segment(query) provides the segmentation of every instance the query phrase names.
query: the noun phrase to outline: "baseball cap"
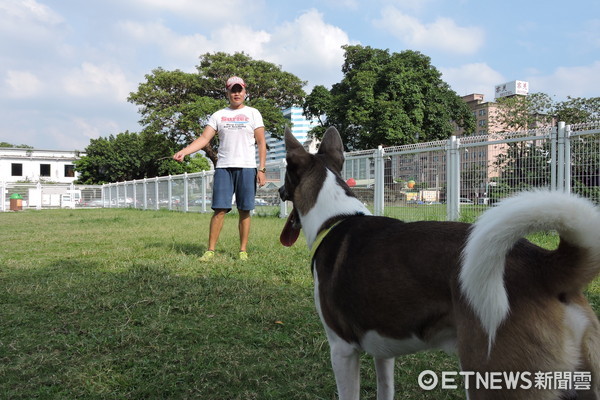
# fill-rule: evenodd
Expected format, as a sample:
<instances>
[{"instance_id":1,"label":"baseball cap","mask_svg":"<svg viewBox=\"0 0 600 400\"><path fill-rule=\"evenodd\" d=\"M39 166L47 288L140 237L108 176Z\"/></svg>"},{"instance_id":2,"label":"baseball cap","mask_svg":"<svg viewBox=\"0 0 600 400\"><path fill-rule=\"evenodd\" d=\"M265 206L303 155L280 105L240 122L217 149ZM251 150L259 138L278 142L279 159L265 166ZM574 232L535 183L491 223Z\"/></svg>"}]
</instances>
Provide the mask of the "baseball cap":
<instances>
[{"instance_id":1,"label":"baseball cap","mask_svg":"<svg viewBox=\"0 0 600 400\"><path fill-rule=\"evenodd\" d=\"M238 84L242 86L244 89L246 86L246 85L243 79L234 75L227 80L226 85L227 90L230 90L234 85Z\"/></svg>"}]
</instances>

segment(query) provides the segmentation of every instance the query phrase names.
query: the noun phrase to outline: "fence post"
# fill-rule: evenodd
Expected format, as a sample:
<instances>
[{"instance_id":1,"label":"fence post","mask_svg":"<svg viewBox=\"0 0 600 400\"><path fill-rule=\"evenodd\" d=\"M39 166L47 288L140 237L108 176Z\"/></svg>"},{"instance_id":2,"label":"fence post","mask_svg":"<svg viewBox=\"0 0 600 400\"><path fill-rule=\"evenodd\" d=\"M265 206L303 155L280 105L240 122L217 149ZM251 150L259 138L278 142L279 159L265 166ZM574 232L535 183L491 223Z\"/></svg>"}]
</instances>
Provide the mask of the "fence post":
<instances>
[{"instance_id":1,"label":"fence post","mask_svg":"<svg viewBox=\"0 0 600 400\"><path fill-rule=\"evenodd\" d=\"M385 151L380 144L374 154L375 167L374 188L374 215L380 216L384 214L384 193L385 189L384 184L384 157Z\"/></svg>"},{"instance_id":2,"label":"fence post","mask_svg":"<svg viewBox=\"0 0 600 400\"><path fill-rule=\"evenodd\" d=\"M42 208L43 195L42 190L42 186L40 181L38 181L36 185L38 199L37 200L37 204L36 208L37 210L41 210Z\"/></svg>"},{"instance_id":3,"label":"fence post","mask_svg":"<svg viewBox=\"0 0 600 400\"><path fill-rule=\"evenodd\" d=\"M0 201L1 199L0 206L0 211L4 213L5 209L6 205L5 206L6 199L6 195L7 191L5 183L2 181L0 181Z\"/></svg>"},{"instance_id":4,"label":"fence post","mask_svg":"<svg viewBox=\"0 0 600 400\"><path fill-rule=\"evenodd\" d=\"M554 191L557 189L557 164L558 166L557 157L558 153L557 152L557 147L558 127L556 126L552 128L550 136L551 148L550 162L551 178L551 190Z\"/></svg>"},{"instance_id":5,"label":"fence post","mask_svg":"<svg viewBox=\"0 0 600 400\"><path fill-rule=\"evenodd\" d=\"M168 188L167 192L168 198L168 209L171 210L172 210L172 177L170 174L168 177Z\"/></svg>"},{"instance_id":6,"label":"fence post","mask_svg":"<svg viewBox=\"0 0 600 400\"><path fill-rule=\"evenodd\" d=\"M571 143L570 139L571 133L571 125L566 125L564 133L564 190L566 193L570 193L572 188L571 187L572 182L571 179Z\"/></svg>"},{"instance_id":7,"label":"fence post","mask_svg":"<svg viewBox=\"0 0 600 400\"><path fill-rule=\"evenodd\" d=\"M460 195L460 164L459 145L459 141L456 136L452 135L448 140L448 145L446 151L447 196L446 200L447 206L447 219L451 221L455 221L459 219L460 209L459 201Z\"/></svg>"},{"instance_id":8,"label":"fence post","mask_svg":"<svg viewBox=\"0 0 600 400\"><path fill-rule=\"evenodd\" d=\"M206 175L207 175L206 171L202 171L201 180L201 190L202 200L201 204L202 204L201 212L203 212L203 213L207 211L206 204L206 190L207 184L206 179L207 181Z\"/></svg>"},{"instance_id":9,"label":"fence post","mask_svg":"<svg viewBox=\"0 0 600 400\"><path fill-rule=\"evenodd\" d=\"M108 183L110 184L107 184L108 194L108 201L107 199L108 208L112 208L112 189L111 187L112 183ZM106 202L106 197L105 200Z\"/></svg>"},{"instance_id":10,"label":"fence post","mask_svg":"<svg viewBox=\"0 0 600 400\"><path fill-rule=\"evenodd\" d=\"M147 210L147 201L148 197L147 188L147 178L144 178L143 181L143 209L146 210Z\"/></svg>"},{"instance_id":11,"label":"fence post","mask_svg":"<svg viewBox=\"0 0 600 400\"><path fill-rule=\"evenodd\" d=\"M159 179L157 176L154 181L155 187L155 210L157 210L157 212L160 208L159 199Z\"/></svg>"},{"instance_id":12,"label":"fence post","mask_svg":"<svg viewBox=\"0 0 600 400\"><path fill-rule=\"evenodd\" d=\"M134 178L132 181L132 188L133 204L133 208L136 208L137 210L137 188L136 181Z\"/></svg>"},{"instance_id":13,"label":"fence post","mask_svg":"<svg viewBox=\"0 0 600 400\"><path fill-rule=\"evenodd\" d=\"M119 199L120 201L119 194L119 182L115 183L115 191L116 207L119 208L120 208L120 204Z\"/></svg>"},{"instance_id":14,"label":"fence post","mask_svg":"<svg viewBox=\"0 0 600 400\"><path fill-rule=\"evenodd\" d=\"M188 200L189 196L188 189L188 183L189 181L187 172L185 172L183 177L183 181L184 189L183 187L184 192L183 192L184 212L188 213L189 209Z\"/></svg>"},{"instance_id":15,"label":"fence post","mask_svg":"<svg viewBox=\"0 0 600 400\"><path fill-rule=\"evenodd\" d=\"M287 164L286 159L282 159L279 167L280 175L280 187L284 186L285 182L286 166ZM287 207L287 202L280 199L280 210L279 217L282 218L286 218L288 214Z\"/></svg>"},{"instance_id":16,"label":"fence post","mask_svg":"<svg viewBox=\"0 0 600 400\"><path fill-rule=\"evenodd\" d=\"M565 191L565 132L565 122L558 122L557 143L557 175L556 190L561 192Z\"/></svg>"}]
</instances>

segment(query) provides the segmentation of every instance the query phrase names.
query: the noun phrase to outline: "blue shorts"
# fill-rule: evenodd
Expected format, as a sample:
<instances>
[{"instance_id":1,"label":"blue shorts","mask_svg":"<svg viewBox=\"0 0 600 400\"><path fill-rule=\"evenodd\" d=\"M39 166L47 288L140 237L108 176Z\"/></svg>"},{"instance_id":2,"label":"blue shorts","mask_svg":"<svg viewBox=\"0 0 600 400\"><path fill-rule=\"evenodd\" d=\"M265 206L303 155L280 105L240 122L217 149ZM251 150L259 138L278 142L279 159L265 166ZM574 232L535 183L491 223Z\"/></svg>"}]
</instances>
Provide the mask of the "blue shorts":
<instances>
[{"instance_id":1,"label":"blue shorts","mask_svg":"<svg viewBox=\"0 0 600 400\"><path fill-rule=\"evenodd\" d=\"M214 210L219 209L231 210L233 195L235 194L237 209L249 211L255 209L255 204L257 171L256 168L216 168L214 173L213 184L213 192L211 208Z\"/></svg>"}]
</instances>

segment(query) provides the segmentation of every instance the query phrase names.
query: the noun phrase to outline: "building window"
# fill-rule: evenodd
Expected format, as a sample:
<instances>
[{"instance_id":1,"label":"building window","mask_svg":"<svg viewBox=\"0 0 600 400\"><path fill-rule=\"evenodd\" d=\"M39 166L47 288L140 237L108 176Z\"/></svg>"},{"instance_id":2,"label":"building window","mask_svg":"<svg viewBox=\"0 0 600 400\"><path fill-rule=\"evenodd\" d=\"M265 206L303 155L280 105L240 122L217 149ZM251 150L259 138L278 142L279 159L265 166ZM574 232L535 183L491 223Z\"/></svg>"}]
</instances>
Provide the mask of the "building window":
<instances>
[{"instance_id":1,"label":"building window","mask_svg":"<svg viewBox=\"0 0 600 400\"><path fill-rule=\"evenodd\" d=\"M40 164L40 177L50 177L51 175L51 171L50 164Z\"/></svg>"},{"instance_id":2,"label":"building window","mask_svg":"<svg viewBox=\"0 0 600 400\"><path fill-rule=\"evenodd\" d=\"M65 177L73 178L75 175L74 165L68 164L64 166L64 173Z\"/></svg>"},{"instance_id":3,"label":"building window","mask_svg":"<svg viewBox=\"0 0 600 400\"><path fill-rule=\"evenodd\" d=\"M11 166L11 175L14 176L22 176L23 174L23 164L19 163L12 163Z\"/></svg>"}]
</instances>

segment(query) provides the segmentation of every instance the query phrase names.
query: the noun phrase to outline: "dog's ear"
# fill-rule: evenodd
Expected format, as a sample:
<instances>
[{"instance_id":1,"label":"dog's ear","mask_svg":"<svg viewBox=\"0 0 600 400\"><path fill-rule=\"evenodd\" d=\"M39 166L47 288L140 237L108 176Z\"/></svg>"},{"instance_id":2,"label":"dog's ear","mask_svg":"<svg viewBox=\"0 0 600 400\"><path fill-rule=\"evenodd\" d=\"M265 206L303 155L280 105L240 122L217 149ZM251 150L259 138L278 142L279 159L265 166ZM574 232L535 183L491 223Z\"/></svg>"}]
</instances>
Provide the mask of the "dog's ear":
<instances>
[{"instance_id":1,"label":"dog's ear","mask_svg":"<svg viewBox=\"0 0 600 400\"><path fill-rule=\"evenodd\" d=\"M288 127L286 127L284 137L286 149L286 160L289 165L293 165L297 167L301 167L308 162L310 158L310 154L306 151L303 145L297 140Z\"/></svg>"},{"instance_id":2,"label":"dog's ear","mask_svg":"<svg viewBox=\"0 0 600 400\"><path fill-rule=\"evenodd\" d=\"M295 137L292 133L288 126L285 129L284 137L286 149L287 152L294 152L302 150L302 151L306 152L306 151L303 146Z\"/></svg>"},{"instance_id":3,"label":"dog's ear","mask_svg":"<svg viewBox=\"0 0 600 400\"><path fill-rule=\"evenodd\" d=\"M333 169L336 173L341 173L344 162L343 144L339 133L335 127L329 127L325 133L317 154L326 156L325 161L329 167Z\"/></svg>"}]
</instances>

